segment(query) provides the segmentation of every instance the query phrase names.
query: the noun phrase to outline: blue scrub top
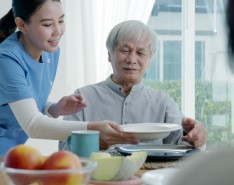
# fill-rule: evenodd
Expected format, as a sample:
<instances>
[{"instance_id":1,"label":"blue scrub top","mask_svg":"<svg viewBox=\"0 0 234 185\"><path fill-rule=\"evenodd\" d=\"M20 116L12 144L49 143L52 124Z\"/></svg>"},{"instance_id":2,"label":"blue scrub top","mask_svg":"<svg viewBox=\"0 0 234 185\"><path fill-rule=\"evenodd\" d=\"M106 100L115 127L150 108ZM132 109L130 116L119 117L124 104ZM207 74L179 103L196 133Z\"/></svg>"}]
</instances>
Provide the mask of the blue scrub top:
<instances>
[{"instance_id":1,"label":"blue scrub top","mask_svg":"<svg viewBox=\"0 0 234 185\"><path fill-rule=\"evenodd\" d=\"M2 156L12 147L26 142L28 138L27 134L23 131L12 112L8 104L9 103L29 98L34 98L38 107L39 111L42 112L45 106L52 87L56 72L59 58L59 49L55 52L43 52L41 58L41 62L39 62L34 59L26 52L21 43L18 39L21 33L19 32L15 32L0 44L0 156Z\"/></svg>"}]
</instances>

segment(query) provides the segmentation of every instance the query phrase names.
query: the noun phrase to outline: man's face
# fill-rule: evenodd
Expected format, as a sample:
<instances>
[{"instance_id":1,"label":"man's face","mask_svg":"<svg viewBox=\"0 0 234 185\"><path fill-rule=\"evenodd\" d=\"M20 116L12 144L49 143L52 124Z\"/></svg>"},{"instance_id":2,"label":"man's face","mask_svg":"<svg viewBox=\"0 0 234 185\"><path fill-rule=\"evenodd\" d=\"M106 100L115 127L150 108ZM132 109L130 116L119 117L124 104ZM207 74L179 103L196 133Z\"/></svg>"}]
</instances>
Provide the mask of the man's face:
<instances>
[{"instance_id":1,"label":"man's face","mask_svg":"<svg viewBox=\"0 0 234 185\"><path fill-rule=\"evenodd\" d=\"M122 43L118 43L113 52L109 52L109 61L111 62L113 70L113 79L116 83L121 84L129 83L136 84L140 82L142 78L150 63L151 55L148 44L148 41L143 37L135 43L130 40L127 41Z\"/></svg>"}]
</instances>

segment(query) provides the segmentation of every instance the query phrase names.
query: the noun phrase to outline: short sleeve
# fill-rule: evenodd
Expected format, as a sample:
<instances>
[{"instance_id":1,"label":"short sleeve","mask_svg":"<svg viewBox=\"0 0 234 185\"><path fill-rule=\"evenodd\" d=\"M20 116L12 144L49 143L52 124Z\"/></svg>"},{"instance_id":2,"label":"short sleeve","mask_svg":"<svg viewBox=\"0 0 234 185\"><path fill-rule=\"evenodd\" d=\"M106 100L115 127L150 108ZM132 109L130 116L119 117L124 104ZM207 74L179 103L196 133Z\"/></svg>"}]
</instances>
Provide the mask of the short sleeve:
<instances>
[{"instance_id":1,"label":"short sleeve","mask_svg":"<svg viewBox=\"0 0 234 185\"><path fill-rule=\"evenodd\" d=\"M32 94L29 86L28 86L26 78L27 72L22 64L18 63L16 59L12 56L10 55L0 54L0 101L0 105L1 105L32 97Z\"/></svg>"}]
</instances>

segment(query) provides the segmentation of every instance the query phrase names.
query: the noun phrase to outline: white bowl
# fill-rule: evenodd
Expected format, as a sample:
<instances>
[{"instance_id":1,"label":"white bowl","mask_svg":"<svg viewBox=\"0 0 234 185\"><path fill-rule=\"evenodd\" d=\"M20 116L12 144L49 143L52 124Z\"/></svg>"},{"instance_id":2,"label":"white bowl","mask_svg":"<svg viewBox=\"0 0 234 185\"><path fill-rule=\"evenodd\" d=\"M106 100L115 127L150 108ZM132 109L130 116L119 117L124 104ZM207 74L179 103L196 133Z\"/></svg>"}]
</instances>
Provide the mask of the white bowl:
<instances>
[{"instance_id":1,"label":"white bowl","mask_svg":"<svg viewBox=\"0 0 234 185\"><path fill-rule=\"evenodd\" d=\"M143 174L142 177L143 182L148 185L166 185L166 183L168 183L170 178L172 178L174 174L178 173L179 169L175 168L164 168L162 169L158 169L149 171Z\"/></svg>"},{"instance_id":2,"label":"white bowl","mask_svg":"<svg viewBox=\"0 0 234 185\"><path fill-rule=\"evenodd\" d=\"M166 123L131 123L133 124L122 125L122 127L125 133L130 133L134 135L138 140L143 141L149 141L166 138L172 131L175 131L181 129L181 126L176 124Z\"/></svg>"}]
</instances>

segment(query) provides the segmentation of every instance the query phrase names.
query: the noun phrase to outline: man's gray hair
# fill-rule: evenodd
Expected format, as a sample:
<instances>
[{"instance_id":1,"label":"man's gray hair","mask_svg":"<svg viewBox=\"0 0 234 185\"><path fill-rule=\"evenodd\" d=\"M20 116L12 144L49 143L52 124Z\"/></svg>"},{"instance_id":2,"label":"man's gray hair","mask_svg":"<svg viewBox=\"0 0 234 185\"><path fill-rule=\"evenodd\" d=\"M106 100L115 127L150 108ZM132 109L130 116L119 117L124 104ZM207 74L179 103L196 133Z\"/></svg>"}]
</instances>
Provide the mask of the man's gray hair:
<instances>
[{"instance_id":1,"label":"man's gray hair","mask_svg":"<svg viewBox=\"0 0 234 185\"><path fill-rule=\"evenodd\" d=\"M146 37L147 40L148 38L148 45L150 50L151 56L152 58L156 52L157 38L156 32L142 22L137 20L129 20L120 23L113 27L108 36L106 42L107 51L112 52L118 43L120 44L128 40L135 42L142 38L142 37Z\"/></svg>"}]
</instances>

